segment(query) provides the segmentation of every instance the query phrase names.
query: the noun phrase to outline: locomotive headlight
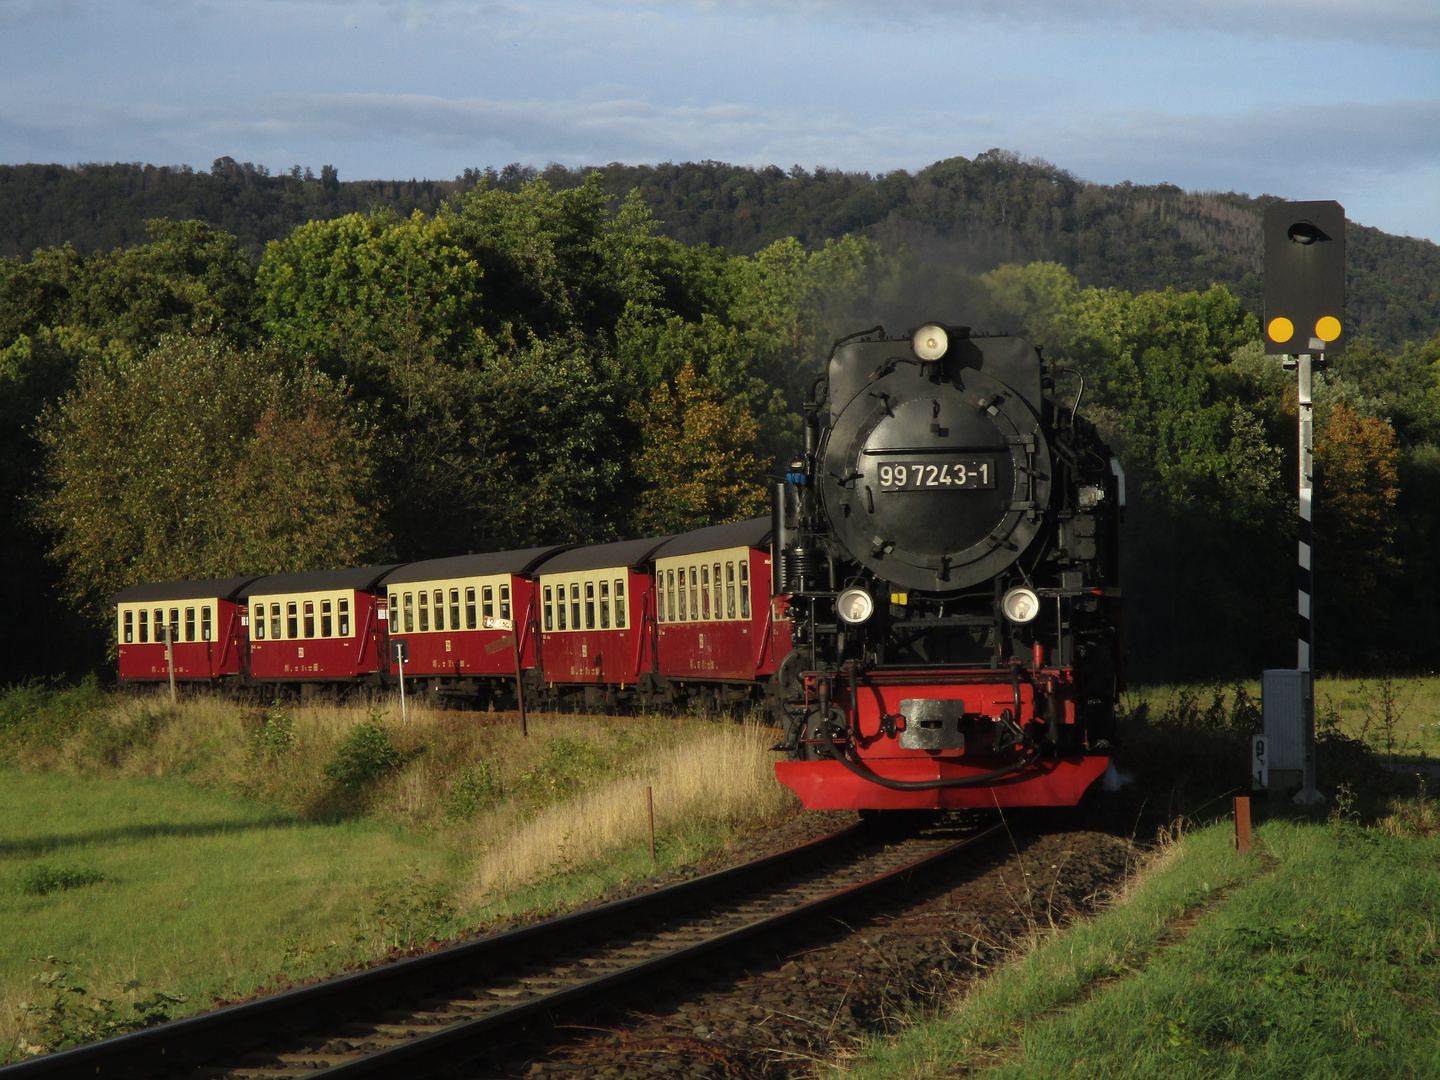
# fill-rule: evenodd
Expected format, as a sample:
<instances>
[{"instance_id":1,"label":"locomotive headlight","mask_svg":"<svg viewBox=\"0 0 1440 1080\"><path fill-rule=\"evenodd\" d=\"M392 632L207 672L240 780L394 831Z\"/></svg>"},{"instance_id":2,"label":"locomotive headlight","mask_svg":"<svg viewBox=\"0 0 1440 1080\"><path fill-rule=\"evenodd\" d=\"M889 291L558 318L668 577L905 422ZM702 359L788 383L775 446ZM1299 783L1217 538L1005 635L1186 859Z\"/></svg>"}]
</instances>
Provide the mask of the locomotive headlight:
<instances>
[{"instance_id":1,"label":"locomotive headlight","mask_svg":"<svg viewBox=\"0 0 1440 1080\"><path fill-rule=\"evenodd\" d=\"M913 353L922 360L931 361L940 359L948 349L948 335L945 329L937 324L928 324L913 333L911 344Z\"/></svg>"},{"instance_id":2,"label":"locomotive headlight","mask_svg":"<svg viewBox=\"0 0 1440 1080\"><path fill-rule=\"evenodd\" d=\"M870 594L863 588L850 588L841 593L837 601L837 613L840 619L849 625L858 625L864 623L873 615L875 606L874 601Z\"/></svg>"},{"instance_id":3,"label":"locomotive headlight","mask_svg":"<svg viewBox=\"0 0 1440 1080\"><path fill-rule=\"evenodd\" d=\"M1036 593L1028 587L1016 587L1009 590L1002 599L1001 606L1004 616L1013 623L1024 624L1033 620L1040 611L1040 600Z\"/></svg>"}]
</instances>

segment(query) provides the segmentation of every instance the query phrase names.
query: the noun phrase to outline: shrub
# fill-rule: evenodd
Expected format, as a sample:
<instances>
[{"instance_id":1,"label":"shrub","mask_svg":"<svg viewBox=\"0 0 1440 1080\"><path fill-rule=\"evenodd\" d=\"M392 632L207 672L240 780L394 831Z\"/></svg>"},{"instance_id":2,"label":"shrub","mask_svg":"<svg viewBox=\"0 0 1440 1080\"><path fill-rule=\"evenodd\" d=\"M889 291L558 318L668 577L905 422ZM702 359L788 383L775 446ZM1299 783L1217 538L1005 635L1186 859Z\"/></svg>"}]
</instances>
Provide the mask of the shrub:
<instances>
[{"instance_id":1,"label":"shrub","mask_svg":"<svg viewBox=\"0 0 1440 1080\"><path fill-rule=\"evenodd\" d=\"M297 736L293 713L277 698L266 711L252 737L251 750L256 757L273 760L289 753L296 746Z\"/></svg>"},{"instance_id":2,"label":"shrub","mask_svg":"<svg viewBox=\"0 0 1440 1080\"><path fill-rule=\"evenodd\" d=\"M20 881L22 892L28 895L42 896L55 892L73 889L105 881L105 875L92 869L80 868L56 867L38 863L22 873Z\"/></svg>"},{"instance_id":3,"label":"shrub","mask_svg":"<svg viewBox=\"0 0 1440 1080\"><path fill-rule=\"evenodd\" d=\"M156 711L145 705L133 719L112 721L102 716L95 716L87 726L86 749L98 764L118 767L130 751L150 747L162 729L178 715L174 709L166 707Z\"/></svg>"},{"instance_id":4,"label":"shrub","mask_svg":"<svg viewBox=\"0 0 1440 1080\"><path fill-rule=\"evenodd\" d=\"M49 992L50 1001L20 1003L19 1008L32 1038L24 1050L52 1052L169 1021L171 1007L189 1001L185 996L156 990L150 998L136 1001L127 1009L112 1000L91 995L87 989L73 982L66 962L52 956L34 961L42 966L35 980L42 992ZM132 983L126 990L138 989L140 984Z\"/></svg>"},{"instance_id":5,"label":"shrub","mask_svg":"<svg viewBox=\"0 0 1440 1080\"><path fill-rule=\"evenodd\" d=\"M604 753L593 744L567 736L562 736L545 746L536 765L522 774L517 784L519 790L540 803L555 801L569 795L586 780L601 774L609 768L611 763Z\"/></svg>"},{"instance_id":6,"label":"shrub","mask_svg":"<svg viewBox=\"0 0 1440 1080\"><path fill-rule=\"evenodd\" d=\"M449 933L457 912L453 887L445 882L425 879L418 866L412 866L410 876L379 883L371 888L371 918L378 924L382 945L387 948L403 950L428 941L443 940Z\"/></svg>"},{"instance_id":7,"label":"shrub","mask_svg":"<svg viewBox=\"0 0 1440 1080\"><path fill-rule=\"evenodd\" d=\"M6 742L57 747L81 728L90 716L111 704L111 695L101 688L93 672L75 686L64 686L57 682L34 679L6 688L0 695L0 739Z\"/></svg>"},{"instance_id":8,"label":"shrub","mask_svg":"<svg viewBox=\"0 0 1440 1080\"><path fill-rule=\"evenodd\" d=\"M471 817L480 809L494 804L504 792L496 770L489 762L481 762L476 767L463 769L443 803L444 812L447 819L454 821Z\"/></svg>"},{"instance_id":9,"label":"shrub","mask_svg":"<svg viewBox=\"0 0 1440 1080\"><path fill-rule=\"evenodd\" d=\"M405 764L408 755L395 746L378 710L372 710L369 719L353 726L345 742L339 747L333 760L324 766L323 771L342 791L353 792L367 787Z\"/></svg>"}]
</instances>

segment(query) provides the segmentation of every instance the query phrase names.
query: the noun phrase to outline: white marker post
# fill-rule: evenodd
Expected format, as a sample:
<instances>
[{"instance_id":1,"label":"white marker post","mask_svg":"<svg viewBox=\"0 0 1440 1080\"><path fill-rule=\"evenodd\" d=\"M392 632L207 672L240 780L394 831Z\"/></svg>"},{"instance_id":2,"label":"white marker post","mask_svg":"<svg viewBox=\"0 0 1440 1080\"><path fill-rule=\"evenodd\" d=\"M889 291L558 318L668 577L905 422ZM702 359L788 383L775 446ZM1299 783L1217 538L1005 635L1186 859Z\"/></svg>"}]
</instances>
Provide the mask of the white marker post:
<instances>
[{"instance_id":1,"label":"white marker post","mask_svg":"<svg viewBox=\"0 0 1440 1080\"><path fill-rule=\"evenodd\" d=\"M393 642L394 651L399 673L399 681L400 699L402 711L402 725L408 725L408 721L403 666L406 648L406 641Z\"/></svg>"}]
</instances>

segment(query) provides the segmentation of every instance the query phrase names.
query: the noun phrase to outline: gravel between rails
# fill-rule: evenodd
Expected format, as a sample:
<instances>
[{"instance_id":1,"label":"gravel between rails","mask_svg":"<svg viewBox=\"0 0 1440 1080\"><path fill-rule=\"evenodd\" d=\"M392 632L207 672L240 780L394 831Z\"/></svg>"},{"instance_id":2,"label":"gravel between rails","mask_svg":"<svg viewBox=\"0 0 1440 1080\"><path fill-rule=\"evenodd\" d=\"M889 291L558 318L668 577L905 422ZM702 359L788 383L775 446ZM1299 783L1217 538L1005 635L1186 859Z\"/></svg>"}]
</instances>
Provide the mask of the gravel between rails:
<instances>
[{"instance_id":1,"label":"gravel between rails","mask_svg":"<svg viewBox=\"0 0 1440 1080\"><path fill-rule=\"evenodd\" d=\"M653 988L644 1000L631 999L624 1013L599 1014L535 1036L528 1045L515 1045L503 1060L475 1064L453 1075L485 1080L546 1076L641 1080L692 1078L710 1080L788 1080L815 1075L823 1065L843 1060L868 1036L886 1030L916 1008L934 1008L1021 948L1037 931L1061 926L1094 912L1121 883L1135 863L1136 847L1127 839L1099 829L1065 828L1066 817L1024 814L1012 822L1008 840L996 840L915 889L911 896L868 906L843 922L832 918L808 931L783 951L761 946Z\"/></svg>"}]
</instances>

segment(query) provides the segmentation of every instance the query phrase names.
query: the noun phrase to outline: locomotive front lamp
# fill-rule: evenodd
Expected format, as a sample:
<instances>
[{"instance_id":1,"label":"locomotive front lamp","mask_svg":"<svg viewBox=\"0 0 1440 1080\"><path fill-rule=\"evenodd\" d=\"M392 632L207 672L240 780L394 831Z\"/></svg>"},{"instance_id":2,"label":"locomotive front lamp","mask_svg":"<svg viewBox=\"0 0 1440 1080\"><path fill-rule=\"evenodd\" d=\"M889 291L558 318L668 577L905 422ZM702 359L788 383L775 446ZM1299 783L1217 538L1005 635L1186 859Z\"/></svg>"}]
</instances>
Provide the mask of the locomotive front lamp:
<instances>
[{"instance_id":1,"label":"locomotive front lamp","mask_svg":"<svg viewBox=\"0 0 1440 1080\"><path fill-rule=\"evenodd\" d=\"M1031 589L1023 586L1010 589L1002 598L1001 609L1006 618L1013 623L1024 624L1031 622L1037 615L1041 607L1038 595Z\"/></svg>"},{"instance_id":2,"label":"locomotive front lamp","mask_svg":"<svg viewBox=\"0 0 1440 1080\"><path fill-rule=\"evenodd\" d=\"M859 625L869 620L874 613L875 605L872 596L864 588L850 588L841 593L837 601L837 614L842 621L850 625Z\"/></svg>"},{"instance_id":3,"label":"locomotive front lamp","mask_svg":"<svg viewBox=\"0 0 1440 1080\"><path fill-rule=\"evenodd\" d=\"M948 334L944 328L937 324L928 324L915 331L912 337L912 350L920 360L931 361L940 359L948 349Z\"/></svg>"}]
</instances>

